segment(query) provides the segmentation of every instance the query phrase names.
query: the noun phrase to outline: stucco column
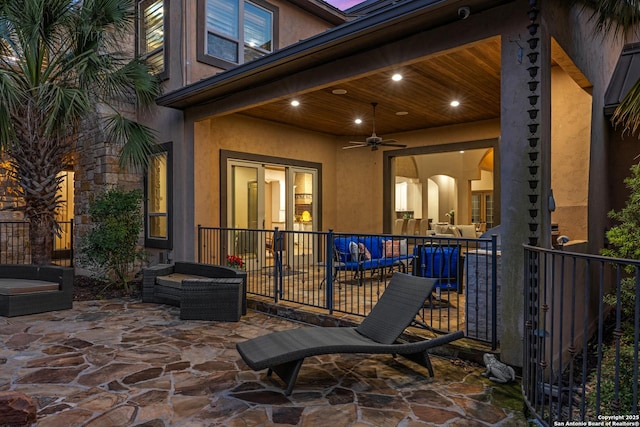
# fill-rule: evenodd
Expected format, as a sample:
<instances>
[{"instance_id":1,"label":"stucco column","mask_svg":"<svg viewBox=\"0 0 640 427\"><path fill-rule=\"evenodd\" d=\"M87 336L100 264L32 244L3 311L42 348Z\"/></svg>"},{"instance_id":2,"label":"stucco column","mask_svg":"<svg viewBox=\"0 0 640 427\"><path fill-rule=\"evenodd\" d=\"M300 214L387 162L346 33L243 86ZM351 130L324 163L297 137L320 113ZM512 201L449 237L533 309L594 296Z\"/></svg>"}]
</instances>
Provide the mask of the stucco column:
<instances>
[{"instance_id":1,"label":"stucco column","mask_svg":"<svg viewBox=\"0 0 640 427\"><path fill-rule=\"evenodd\" d=\"M500 162L501 172L501 224L500 228L502 259L501 305L502 309L501 339L500 343L501 359L511 365L523 367L524 299L523 244L528 243L531 204L528 197L531 192L530 186L529 131L529 97L531 93L528 83L531 78L528 68L532 65L526 55L529 51L527 41L529 36L527 28L529 21L527 16L528 2L522 2L521 13L515 14L509 20L512 24L510 31L502 34L501 119ZM548 139L550 122L545 118L549 113L550 94L548 81L550 69L549 62L548 36L541 25L536 35L541 38L541 53L536 65L541 66L536 78L541 81L539 105L541 115L539 119L540 153L540 180L539 185L541 196L536 206L540 208L538 219L541 245L545 244L544 236L548 227L542 224L550 222L545 196L549 182L549 156L543 154L543 145L549 143Z\"/></svg>"}]
</instances>

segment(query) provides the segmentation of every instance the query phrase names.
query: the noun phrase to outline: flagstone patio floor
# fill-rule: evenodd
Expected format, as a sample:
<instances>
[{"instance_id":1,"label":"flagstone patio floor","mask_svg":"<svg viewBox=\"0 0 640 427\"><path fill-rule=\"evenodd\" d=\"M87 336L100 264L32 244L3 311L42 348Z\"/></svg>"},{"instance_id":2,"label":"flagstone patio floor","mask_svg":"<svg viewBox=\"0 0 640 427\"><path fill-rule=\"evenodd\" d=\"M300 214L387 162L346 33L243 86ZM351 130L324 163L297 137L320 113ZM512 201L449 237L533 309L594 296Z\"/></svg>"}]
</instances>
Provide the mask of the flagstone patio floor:
<instances>
[{"instance_id":1,"label":"flagstone patio floor","mask_svg":"<svg viewBox=\"0 0 640 427\"><path fill-rule=\"evenodd\" d=\"M128 300L75 302L72 310L9 318L0 317L0 390L15 390L31 396L38 406L37 427L99 427L132 426L162 427L239 426L453 426L527 426L519 382L498 386L482 376L483 368L458 359L450 360L432 356L436 377L430 378L425 368L405 359L382 355L329 355L307 359L302 368L293 395L285 396L279 379L266 377L266 371L254 372L243 363L235 348L235 343L273 331L303 326L299 323L251 311L237 323L220 323L179 320L179 308Z\"/></svg>"}]
</instances>

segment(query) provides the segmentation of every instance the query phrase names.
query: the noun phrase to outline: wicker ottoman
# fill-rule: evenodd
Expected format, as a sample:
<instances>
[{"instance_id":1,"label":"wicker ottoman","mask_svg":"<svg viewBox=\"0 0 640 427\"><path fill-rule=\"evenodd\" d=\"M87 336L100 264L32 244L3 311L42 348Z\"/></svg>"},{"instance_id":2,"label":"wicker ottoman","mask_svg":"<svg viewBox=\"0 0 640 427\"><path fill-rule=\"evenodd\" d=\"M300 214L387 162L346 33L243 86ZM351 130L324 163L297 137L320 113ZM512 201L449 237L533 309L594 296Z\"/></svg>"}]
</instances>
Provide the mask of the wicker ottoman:
<instances>
[{"instance_id":1,"label":"wicker ottoman","mask_svg":"<svg viewBox=\"0 0 640 427\"><path fill-rule=\"evenodd\" d=\"M235 322L239 321L242 314L243 294L243 278L203 278L201 279L183 279L182 286L180 304L180 319L187 320L231 321Z\"/></svg>"}]
</instances>

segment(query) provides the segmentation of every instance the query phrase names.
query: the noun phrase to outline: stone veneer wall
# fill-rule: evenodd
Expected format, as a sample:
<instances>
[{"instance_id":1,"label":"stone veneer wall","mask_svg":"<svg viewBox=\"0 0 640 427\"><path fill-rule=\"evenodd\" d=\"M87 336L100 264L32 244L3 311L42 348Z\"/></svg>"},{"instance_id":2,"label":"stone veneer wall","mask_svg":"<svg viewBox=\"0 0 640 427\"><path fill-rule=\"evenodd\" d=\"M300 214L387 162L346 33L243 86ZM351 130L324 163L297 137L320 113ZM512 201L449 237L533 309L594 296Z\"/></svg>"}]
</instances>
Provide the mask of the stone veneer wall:
<instances>
[{"instance_id":1,"label":"stone veneer wall","mask_svg":"<svg viewBox=\"0 0 640 427\"><path fill-rule=\"evenodd\" d=\"M120 146L103 142L84 147L77 154L74 169L75 174L74 191L74 235L76 250L81 239L91 227L91 219L89 213L89 206L94 197L104 190L112 186L117 186L126 190L143 189L143 173L121 169L119 165ZM140 237L140 245L144 245L143 236Z\"/></svg>"},{"instance_id":2,"label":"stone veneer wall","mask_svg":"<svg viewBox=\"0 0 640 427\"><path fill-rule=\"evenodd\" d=\"M27 224L23 223L24 217L24 212L17 209L23 202L16 192L16 184L10 175L9 164L5 159L0 162L0 224L0 257L0 263L30 263L30 257L28 228Z\"/></svg>"},{"instance_id":3,"label":"stone veneer wall","mask_svg":"<svg viewBox=\"0 0 640 427\"><path fill-rule=\"evenodd\" d=\"M493 322L491 316L493 303L492 280L493 260L489 251L479 249L467 252L464 262L464 276L466 280L466 305L465 309L466 317L466 336L491 342ZM502 316L502 308L501 293L502 281L501 252L497 251L497 276L496 281L497 291L497 317L496 321L498 342L501 338Z\"/></svg>"}]
</instances>

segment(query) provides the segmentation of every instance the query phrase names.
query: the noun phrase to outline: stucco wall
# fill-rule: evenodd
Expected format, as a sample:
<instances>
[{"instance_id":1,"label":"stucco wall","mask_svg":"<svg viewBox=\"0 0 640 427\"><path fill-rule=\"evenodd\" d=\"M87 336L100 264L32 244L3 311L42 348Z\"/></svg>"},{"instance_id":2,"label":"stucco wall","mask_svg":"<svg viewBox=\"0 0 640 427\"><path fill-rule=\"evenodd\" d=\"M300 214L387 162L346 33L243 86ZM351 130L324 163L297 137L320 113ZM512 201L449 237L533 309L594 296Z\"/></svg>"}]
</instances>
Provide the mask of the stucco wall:
<instances>
[{"instance_id":1,"label":"stucco wall","mask_svg":"<svg viewBox=\"0 0 640 427\"><path fill-rule=\"evenodd\" d=\"M169 61L171 66L171 80L166 82L167 87L175 89L187 84L193 83L222 71L222 69L197 61L197 54L197 4L196 0L171 1L170 27L171 41L170 49L173 60ZM268 3L278 8L278 48L284 47L322 32L332 27L329 23L285 1L269 0ZM184 40L180 34L185 34Z\"/></svg>"},{"instance_id":2,"label":"stucco wall","mask_svg":"<svg viewBox=\"0 0 640 427\"><path fill-rule=\"evenodd\" d=\"M220 164L220 150L227 150L258 155L318 163L322 163L322 230L335 227L337 214L342 210L336 208L336 201L334 189L336 185L335 159L336 155L334 138L326 135L305 131L288 126L274 124L240 115L230 115L224 117L206 120L197 123L195 128L194 167L195 223L210 226L220 226L221 211Z\"/></svg>"},{"instance_id":3,"label":"stucco wall","mask_svg":"<svg viewBox=\"0 0 640 427\"><path fill-rule=\"evenodd\" d=\"M574 63L593 85L592 94L589 165L588 216L588 244L590 253L598 253L603 246L605 230L608 223L607 215L611 202L607 189L609 180L608 159L608 143L611 127L603 112L604 96L623 45L629 41L623 37L606 37L594 30L594 22L589 21L589 13L580 13L579 7L568 10L565 6L551 2L546 2L542 12L551 35L571 58Z\"/></svg>"},{"instance_id":4,"label":"stucco wall","mask_svg":"<svg viewBox=\"0 0 640 427\"><path fill-rule=\"evenodd\" d=\"M551 94L552 105L551 154L551 183L557 208L551 215L551 221L559 224L560 233L568 236L573 240L587 240L587 216L590 154L591 108L592 100L590 94L580 88L568 74L559 67L553 67Z\"/></svg>"},{"instance_id":5,"label":"stucco wall","mask_svg":"<svg viewBox=\"0 0 640 427\"><path fill-rule=\"evenodd\" d=\"M226 150L321 163L322 167L322 230L333 229L337 231L381 233L383 229L382 218L382 150L374 151L367 149L343 150L343 139L270 123L240 115L230 115L224 117L199 121L195 126L194 168L195 224L214 226L220 225L220 150ZM490 121L418 132L392 135L410 147L495 138L499 132L499 122Z\"/></svg>"}]
</instances>

